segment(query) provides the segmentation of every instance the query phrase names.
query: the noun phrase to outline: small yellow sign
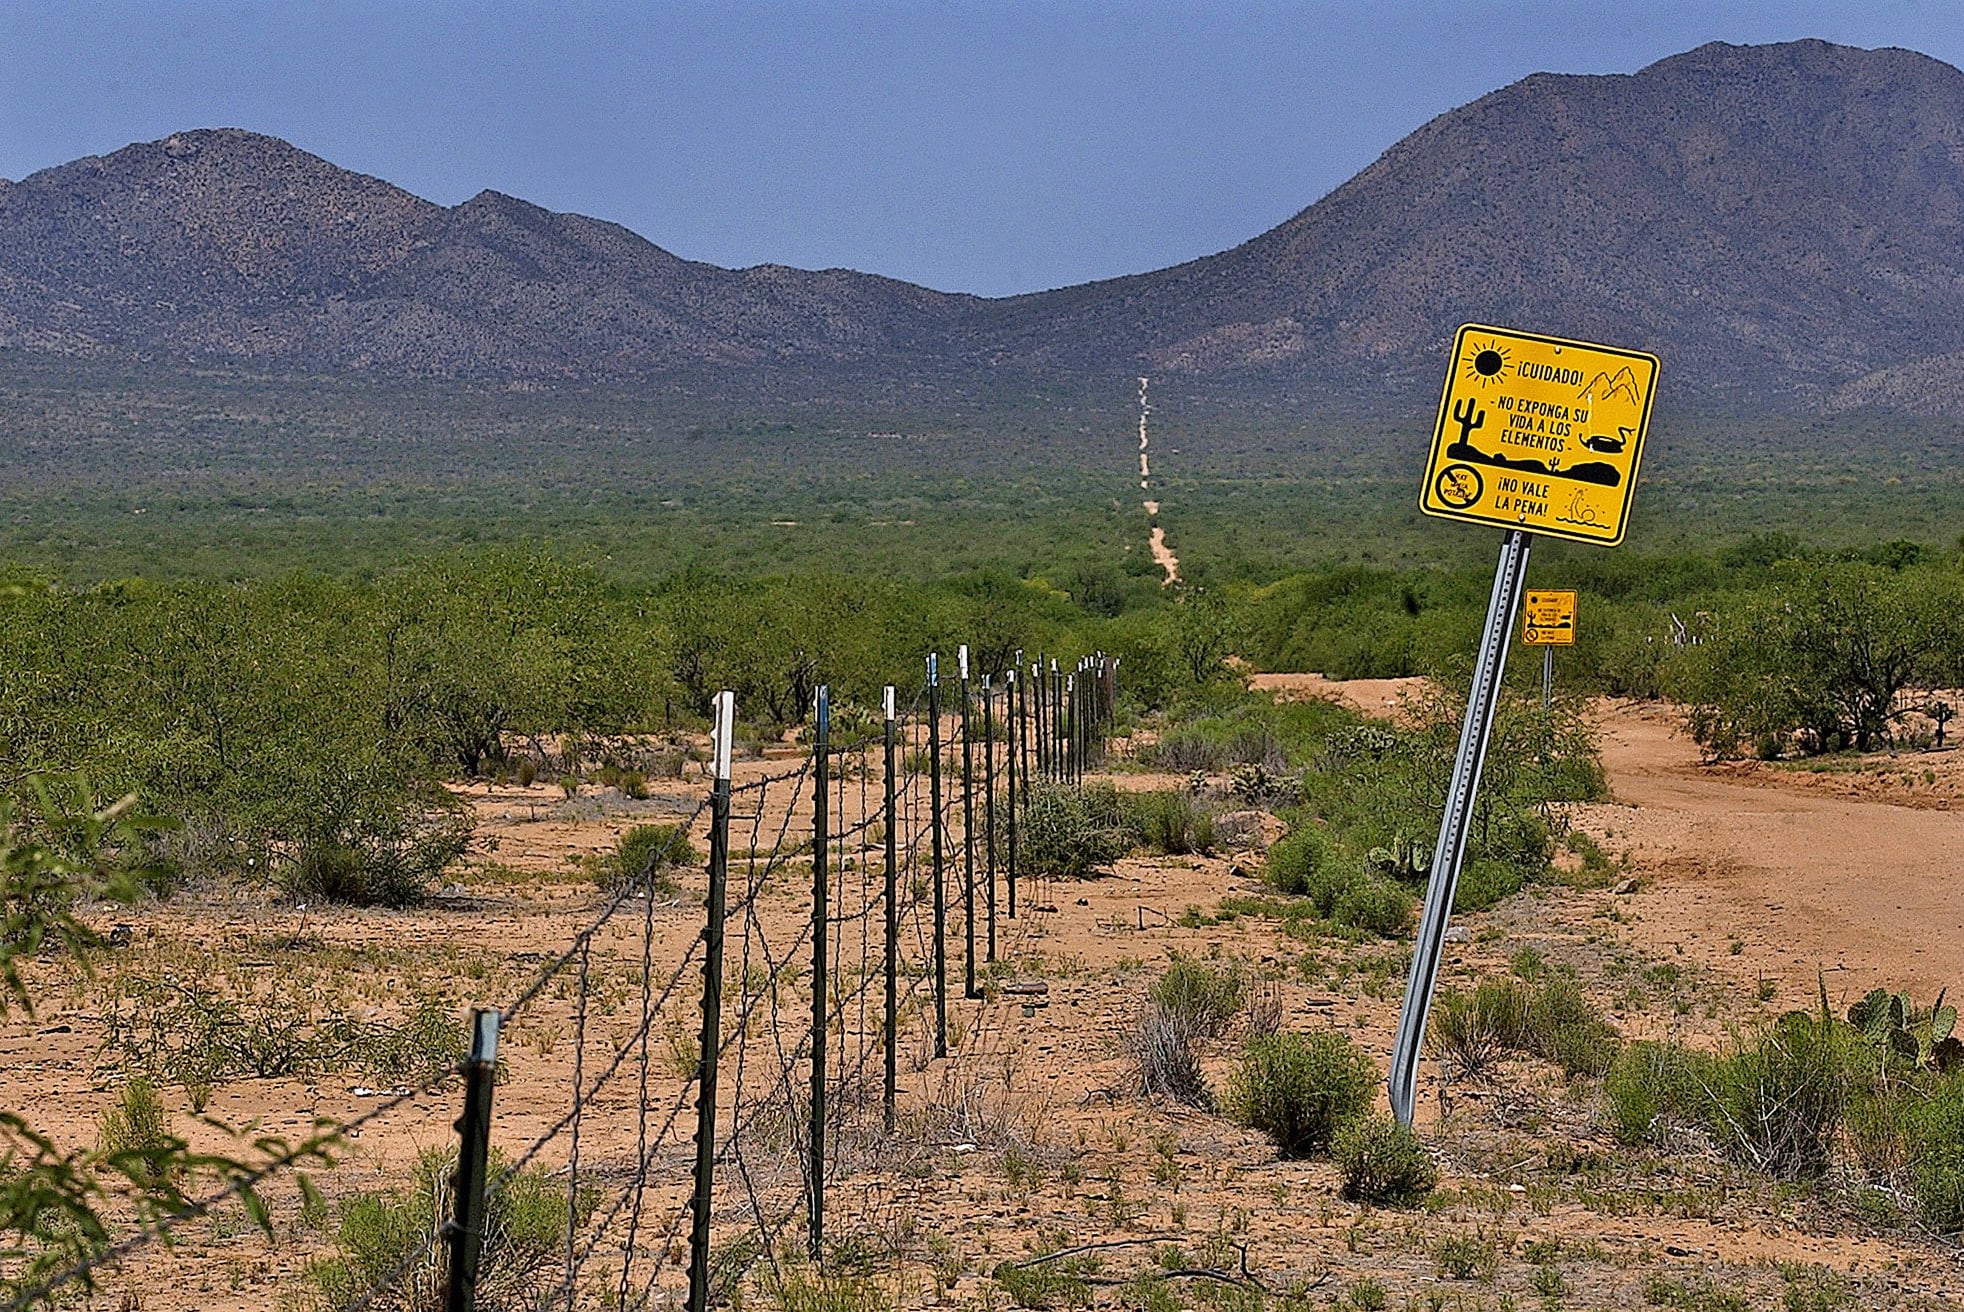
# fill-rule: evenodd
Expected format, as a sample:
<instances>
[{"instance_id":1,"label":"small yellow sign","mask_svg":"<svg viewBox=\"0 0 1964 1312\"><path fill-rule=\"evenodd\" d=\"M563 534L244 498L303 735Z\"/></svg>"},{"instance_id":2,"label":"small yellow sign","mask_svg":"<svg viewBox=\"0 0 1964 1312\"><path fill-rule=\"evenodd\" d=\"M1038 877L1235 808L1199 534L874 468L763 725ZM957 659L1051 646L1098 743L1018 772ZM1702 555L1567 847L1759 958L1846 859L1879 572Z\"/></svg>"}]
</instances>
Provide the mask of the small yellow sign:
<instances>
[{"instance_id":1,"label":"small yellow sign","mask_svg":"<svg viewBox=\"0 0 1964 1312\"><path fill-rule=\"evenodd\" d=\"M1525 593L1522 610L1523 640L1525 644L1547 646L1574 645L1577 608L1577 593L1572 590L1530 590Z\"/></svg>"},{"instance_id":2,"label":"small yellow sign","mask_svg":"<svg viewBox=\"0 0 1964 1312\"><path fill-rule=\"evenodd\" d=\"M1660 363L1650 354L1469 323L1456 336L1419 507L1426 514L1608 545L1622 542Z\"/></svg>"}]
</instances>

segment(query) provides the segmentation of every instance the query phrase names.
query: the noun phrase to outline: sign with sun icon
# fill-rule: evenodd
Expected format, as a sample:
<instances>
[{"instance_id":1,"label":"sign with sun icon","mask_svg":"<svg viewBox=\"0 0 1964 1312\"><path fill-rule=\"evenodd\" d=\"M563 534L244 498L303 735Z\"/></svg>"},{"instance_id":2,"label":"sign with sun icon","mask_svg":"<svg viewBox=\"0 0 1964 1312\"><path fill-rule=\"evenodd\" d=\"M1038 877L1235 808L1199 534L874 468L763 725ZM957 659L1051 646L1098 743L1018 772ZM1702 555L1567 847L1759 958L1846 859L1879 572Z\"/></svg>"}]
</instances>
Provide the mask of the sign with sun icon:
<instances>
[{"instance_id":1,"label":"sign with sun icon","mask_svg":"<svg viewBox=\"0 0 1964 1312\"><path fill-rule=\"evenodd\" d=\"M1657 357L1643 352L1470 323L1456 334L1419 505L1425 514L1612 546L1622 542L1659 369Z\"/></svg>"},{"instance_id":2,"label":"sign with sun icon","mask_svg":"<svg viewBox=\"0 0 1964 1312\"><path fill-rule=\"evenodd\" d=\"M1507 376L1510 351L1504 342L1497 339L1476 340L1469 342L1461 357L1467 381L1483 389L1503 382Z\"/></svg>"}]
</instances>

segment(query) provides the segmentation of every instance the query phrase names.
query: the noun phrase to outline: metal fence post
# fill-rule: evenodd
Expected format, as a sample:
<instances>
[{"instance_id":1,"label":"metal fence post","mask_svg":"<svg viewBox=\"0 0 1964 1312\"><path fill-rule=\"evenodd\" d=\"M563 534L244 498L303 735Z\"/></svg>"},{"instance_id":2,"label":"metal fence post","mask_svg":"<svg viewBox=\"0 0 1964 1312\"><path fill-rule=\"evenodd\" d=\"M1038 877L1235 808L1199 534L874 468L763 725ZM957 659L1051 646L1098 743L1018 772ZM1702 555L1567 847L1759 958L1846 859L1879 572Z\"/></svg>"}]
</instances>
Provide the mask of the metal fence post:
<instances>
[{"instance_id":1,"label":"metal fence post","mask_svg":"<svg viewBox=\"0 0 1964 1312\"><path fill-rule=\"evenodd\" d=\"M976 898L974 819L972 784L973 768L971 703L969 677L968 647L964 644L958 650L961 704L963 848L964 855L965 997L972 999L978 996L976 972Z\"/></svg>"},{"instance_id":2,"label":"metal fence post","mask_svg":"<svg viewBox=\"0 0 1964 1312\"><path fill-rule=\"evenodd\" d=\"M1028 803L1030 758L1027 738L1028 684L1024 677L1025 666L1019 650L1016 665L1016 679L1012 686L1012 717L1014 725L1015 752L1018 757L1017 772L1021 780L1022 795L1019 800L1024 804Z\"/></svg>"},{"instance_id":3,"label":"metal fence post","mask_svg":"<svg viewBox=\"0 0 1964 1312\"><path fill-rule=\"evenodd\" d=\"M930 779L930 819L934 938L935 1000L936 1016L936 1057L947 1057L947 1028L946 913L942 808L940 715L938 679L938 655L930 654L928 658L928 700Z\"/></svg>"},{"instance_id":4,"label":"metal fence post","mask_svg":"<svg viewBox=\"0 0 1964 1312\"><path fill-rule=\"evenodd\" d=\"M1032 715L1033 742L1036 772L1047 778L1049 774L1046 744L1046 719L1048 695L1048 684L1043 675L1042 656L1032 665L1030 694L1033 698Z\"/></svg>"},{"instance_id":5,"label":"metal fence post","mask_svg":"<svg viewBox=\"0 0 1964 1312\"><path fill-rule=\"evenodd\" d=\"M815 717L813 841L812 845L813 1005L808 1146L810 1157L809 1255L815 1263L822 1260L825 1175L826 1065L828 1018L827 944L829 915L826 864L830 838L828 826L829 756L829 688L822 684L817 688Z\"/></svg>"},{"instance_id":6,"label":"metal fence post","mask_svg":"<svg viewBox=\"0 0 1964 1312\"><path fill-rule=\"evenodd\" d=\"M1059 758L1061 745L1060 730L1063 707L1063 682L1058 663L1054 657L1050 659L1048 694L1050 701L1046 736L1049 760L1048 776L1054 781L1064 781L1062 764Z\"/></svg>"},{"instance_id":7,"label":"metal fence post","mask_svg":"<svg viewBox=\"0 0 1964 1312\"><path fill-rule=\"evenodd\" d=\"M1009 732L1009 742L1005 753L1007 821L1007 885L1009 918L1015 920L1017 907L1017 853L1018 757L1021 735L1021 721L1019 713L1019 687L1018 670L1012 669L1008 674L1006 701L1008 720L1005 727Z\"/></svg>"},{"instance_id":8,"label":"metal fence post","mask_svg":"<svg viewBox=\"0 0 1964 1312\"><path fill-rule=\"evenodd\" d=\"M995 811L996 783L994 717L995 700L990 674L984 673L982 680L984 747L984 833L987 940L987 961L994 962L997 956L997 914Z\"/></svg>"},{"instance_id":9,"label":"metal fence post","mask_svg":"<svg viewBox=\"0 0 1964 1312\"><path fill-rule=\"evenodd\" d=\"M897 1016L897 954L899 923L897 900L896 715L896 692L891 684L884 689L884 780L883 801L885 876L884 976L885 998L883 1036L884 1058L883 1108L885 1129L891 1134L896 1120L897 1063L896 1042Z\"/></svg>"},{"instance_id":10,"label":"metal fence post","mask_svg":"<svg viewBox=\"0 0 1964 1312\"><path fill-rule=\"evenodd\" d=\"M1064 712L1063 718L1065 741L1065 776L1067 783L1077 784L1078 752L1077 748L1078 714L1077 696L1075 680L1075 673L1065 675Z\"/></svg>"},{"instance_id":11,"label":"metal fence post","mask_svg":"<svg viewBox=\"0 0 1964 1312\"><path fill-rule=\"evenodd\" d=\"M710 1274L710 1224L712 1207L723 972L724 932L731 788L734 694L726 689L714 698L713 774L708 869L708 890L705 903L703 986L697 1107L696 1157L690 1235L687 1312L707 1312Z\"/></svg>"},{"instance_id":12,"label":"metal fence post","mask_svg":"<svg viewBox=\"0 0 1964 1312\"><path fill-rule=\"evenodd\" d=\"M453 1217L446 1229L449 1262L445 1298L445 1312L473 1312L486 1217L486 1188L492 1096L501 1013L493 1008L473 1011L471 1048L463 1069L466 1080L464 1108L455 1126L460 1138L458 1164L453 1177Z\"/></svg>"}]
</instances>

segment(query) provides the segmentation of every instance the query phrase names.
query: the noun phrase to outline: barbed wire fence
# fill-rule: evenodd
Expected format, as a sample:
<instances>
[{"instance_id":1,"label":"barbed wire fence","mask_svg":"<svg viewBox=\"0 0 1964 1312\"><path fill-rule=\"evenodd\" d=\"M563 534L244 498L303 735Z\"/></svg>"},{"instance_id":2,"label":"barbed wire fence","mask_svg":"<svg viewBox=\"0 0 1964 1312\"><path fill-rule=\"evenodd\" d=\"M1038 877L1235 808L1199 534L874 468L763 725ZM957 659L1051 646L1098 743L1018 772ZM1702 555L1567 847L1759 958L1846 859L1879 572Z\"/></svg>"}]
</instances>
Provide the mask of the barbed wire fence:
<instances>
[{"instance_id":1,"label":"barbed wire fence","mask_svg":"<svg viewBox=\"0 0 1964 1312\"><path fill-rule=\"evenodd\" d=\"M715 698L709 792L680 814L664 843L500 1007L475 1010L462 1060L394 1090L360 1115L292 1142L264 1139L265 1159L169 1215L23 1286L3 1285L11 1312L44 1305L68 1292L109 1293L108 1277L135 1273L141 1254L168 1251L185 1230L239 1201L265 1226L323 1222L315 1172L338 1170L335 1153L399 1181L402 1152L416 1148L419 1220L388 1243L278 1274L306 1282L300 1306L351 1312L386 1309L710 1307L752 1279L782 1280L785 1260L825 1261L836 1186L871 1164L936 1093L928 1074L939 1067L947 1117L973 1116L954 1068L1001 1037L1000 1005L982 987L992 963L1015 957L1050 906L1043 882L1022 875L1019 845L1034 783L1074 783L1101 756L1115 706L1117 661L1098 653L1067 671L1042 659L972 679L966 647L951 688L931 655L920 691L903 707L890 686L879 711L834 703L820 685L802 760L737 781L734 695ZM962 950L961 997L974 1014L950 1036L949 940ZM429 1115L462 1092L454 1136L433 1129ZM702 900L678 894L677 872L701 871ZM267 1199L273 1184L291 1188L284 1207ZM848 1224L869 1225L870 1194Z\"/></svg>"}]
</instances>

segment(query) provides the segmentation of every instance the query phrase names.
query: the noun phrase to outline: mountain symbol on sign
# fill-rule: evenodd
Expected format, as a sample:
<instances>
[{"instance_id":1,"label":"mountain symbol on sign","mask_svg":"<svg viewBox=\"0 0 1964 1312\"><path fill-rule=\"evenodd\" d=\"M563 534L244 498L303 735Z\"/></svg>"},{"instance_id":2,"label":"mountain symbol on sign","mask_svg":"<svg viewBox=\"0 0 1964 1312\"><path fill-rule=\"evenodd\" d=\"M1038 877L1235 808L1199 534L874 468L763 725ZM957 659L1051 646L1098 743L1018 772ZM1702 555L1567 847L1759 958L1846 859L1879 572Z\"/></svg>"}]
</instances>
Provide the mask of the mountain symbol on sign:
<instances>
[{"instance_id":1,"label":"mountain symbol on sign","mask_svg":"<svg viewBox=\"0 0 1964 1312\"><path fill-rule=\"evenodd\" d=\"M1579 395L1578 400L1591 400L1598 404L1606 403L1620 392L1626 395L1633 406L1642 406L1634 374L1630 367L1624 365L1613 376L1604 371L1598 371Z\"/></svg>"}]
</instances>

